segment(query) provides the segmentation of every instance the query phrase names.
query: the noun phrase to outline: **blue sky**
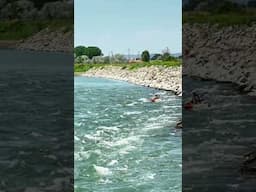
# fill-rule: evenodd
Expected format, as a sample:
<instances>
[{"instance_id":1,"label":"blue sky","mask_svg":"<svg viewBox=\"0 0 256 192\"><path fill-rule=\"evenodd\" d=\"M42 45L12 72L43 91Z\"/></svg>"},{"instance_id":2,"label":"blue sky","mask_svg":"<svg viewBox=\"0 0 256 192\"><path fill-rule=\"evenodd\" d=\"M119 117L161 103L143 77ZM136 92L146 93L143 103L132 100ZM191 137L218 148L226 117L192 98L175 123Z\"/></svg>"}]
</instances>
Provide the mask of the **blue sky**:
<instances>
[{"instance_id":1,"label":"blue sky","mask_svg":"<svg viewBox=\"0 0 256 192\"><path fill-rule=\"evenodd\" d=\"M182 31L182 25L181 21L182 17L182 12L181 8L182 4L182 0L75 0L75 46L79 45L90 46L97 46L102 49L104 55L108 55L112 50L114 54L117 53L127 54L129 48L131 54L137 54L146 49L153 53L160 52L167 47L168 47L171 53L181 53Z\"/></svg>"}]
</instances>

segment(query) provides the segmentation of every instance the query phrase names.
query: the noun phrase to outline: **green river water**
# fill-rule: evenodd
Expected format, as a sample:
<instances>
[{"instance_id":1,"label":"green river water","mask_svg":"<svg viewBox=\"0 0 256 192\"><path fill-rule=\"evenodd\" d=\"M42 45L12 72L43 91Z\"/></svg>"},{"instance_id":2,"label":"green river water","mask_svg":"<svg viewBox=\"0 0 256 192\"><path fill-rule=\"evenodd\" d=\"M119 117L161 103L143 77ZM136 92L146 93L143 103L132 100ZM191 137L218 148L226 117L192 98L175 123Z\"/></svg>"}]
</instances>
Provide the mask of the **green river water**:
<instances>
[{"instance_id":1,"label":"green river water","mask_svg":"<svg viewBox=\"0 0 256 192\"><path fill-rule=\"evenodd\" d=\"M75 112L74 116L75 122L75 192L145 192L177 192L181 191L181 178L182 174L181 157L181 132L175 129L176 122L181 116L181 99L171 93L134 85L125 82L96 78L75 77ZM156 103L149 102L148 98L152 97L156 93L161 95L161 101Z\"/></svg>"}]
</instances>

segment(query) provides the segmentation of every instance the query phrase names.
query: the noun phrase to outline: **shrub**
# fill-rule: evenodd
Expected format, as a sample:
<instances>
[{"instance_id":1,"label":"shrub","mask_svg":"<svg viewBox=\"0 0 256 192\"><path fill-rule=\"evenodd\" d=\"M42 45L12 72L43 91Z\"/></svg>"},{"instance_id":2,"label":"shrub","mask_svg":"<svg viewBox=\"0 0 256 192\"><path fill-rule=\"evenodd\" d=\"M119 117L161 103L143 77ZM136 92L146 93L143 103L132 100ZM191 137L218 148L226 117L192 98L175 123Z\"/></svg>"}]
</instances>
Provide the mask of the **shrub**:
<instances>
[{"instance_id":1,"label":"shrub","mask_svg":"<svg viewBox=\"0 0 256 192\"><path fill-rule=\"evenodd\" d=\"M80 64L89 64L90 63L90 59L85 55L82 55L75 58L75 63Z\"/></svg>"},{"instance_id":2,"label":"shrub","mask_svg":"<svg viewBox=\"0 0 256 192\"><path fill-rule=\"evenodd\" d=\"M92 63L97 64L103 64L104 62L104 57L100 56L94 56L92 59Z\"/></svg>"},{"instance_id":3,"label":"shrub","mask_svg":"<svg viewBox=\"0 0 256 192\"><path fill-rule=\"evenodd\" d=\"M120 54L115 54L111 59L111 63L126 63L127 61L127 60L124 55Z\"/></svg>"}]
</instances>

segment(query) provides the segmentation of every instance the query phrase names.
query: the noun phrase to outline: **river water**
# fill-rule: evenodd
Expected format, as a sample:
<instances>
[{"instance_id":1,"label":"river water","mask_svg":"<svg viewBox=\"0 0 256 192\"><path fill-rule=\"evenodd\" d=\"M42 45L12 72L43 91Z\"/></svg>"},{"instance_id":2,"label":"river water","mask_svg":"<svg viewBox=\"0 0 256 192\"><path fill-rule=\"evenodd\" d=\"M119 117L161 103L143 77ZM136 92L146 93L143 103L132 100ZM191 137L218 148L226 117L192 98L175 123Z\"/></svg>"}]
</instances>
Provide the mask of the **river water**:
<instances>
[{"instance_id":1,"label":"river water","mask_svg":"<svg viewBox=\"0 0 256 192\"><path fill-rule=\"evenodd\" d=\"M17 191L71 191L72 187L71 184L73 177L73 74L73 55L63 54L8 50L0 50L1 61L0 70L0 146L0 191L8 191L12 192Z\"/></svg>"},{"instance_id":2,"label":"river water","mask_svg":"<svg viewBox=\"0 0 256 192\"><path fill-rule=\"evenodd\" d=\"M195 91L202 95L209 104L209 107L205 107L197 110L183 110L183 135L182 139L183 145L183 186L184 191L240 191L255 191L255 185L256 181L255 176L247 173L241 173L240 169L244 159L243 155L256 149L256 140L255 127L256 123L255 114L256 102L255 97L251 97L245 94L240 93L236 85L229 83L218 83L214 81L204 81L183 77L183 98L184 104L191 96L191 92Z\"/></svg>"},{"instance_id":3,"label":"river water","mask_svg":"<svg viewBox=\"0 0 256 192\"><path fill-rule=\"evenodd\" d=\"M95 78L75 77L75 150L75 192L101 192L105 191L112 192L177 192L181 191L181 132L175 129L176 122L181 116L181 99L174 95L166 92L138 86L124 82ZM156 103L148 102L148 99L157 93L161 95L161 101Z\"/></svg>"}]
</instances>

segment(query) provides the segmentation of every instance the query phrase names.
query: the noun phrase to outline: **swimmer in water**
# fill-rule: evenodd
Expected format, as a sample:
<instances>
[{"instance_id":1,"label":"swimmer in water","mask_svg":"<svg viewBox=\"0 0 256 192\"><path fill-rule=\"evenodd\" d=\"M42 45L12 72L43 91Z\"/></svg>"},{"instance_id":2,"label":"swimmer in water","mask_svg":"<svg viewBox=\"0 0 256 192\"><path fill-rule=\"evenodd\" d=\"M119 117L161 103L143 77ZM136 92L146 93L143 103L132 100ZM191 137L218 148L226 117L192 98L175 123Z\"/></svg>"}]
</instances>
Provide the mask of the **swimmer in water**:
<instances>
[{"instance_id":1,"label":"swimmer in water","mask_svg":"<svg viewBox=\"0 0 256 192\"><path fill-rule=\"evenodd\" d=\"M155 102L160 99L160 96L156 94L152 99L151 97L151 102Z\"/></svg>"}]
</instances>

